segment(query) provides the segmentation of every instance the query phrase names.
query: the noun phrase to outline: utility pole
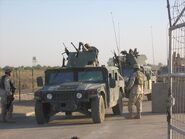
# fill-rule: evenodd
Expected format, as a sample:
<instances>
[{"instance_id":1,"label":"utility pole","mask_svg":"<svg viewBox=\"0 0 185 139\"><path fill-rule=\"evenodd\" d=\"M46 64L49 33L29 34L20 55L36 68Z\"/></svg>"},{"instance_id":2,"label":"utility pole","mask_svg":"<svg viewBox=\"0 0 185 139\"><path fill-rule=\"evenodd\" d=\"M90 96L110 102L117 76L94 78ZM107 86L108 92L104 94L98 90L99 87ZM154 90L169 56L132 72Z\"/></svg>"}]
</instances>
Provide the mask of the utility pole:
<instances>
[{"instance_id":1,"label":"utility pole","mask_svg":"<svg viewBox=\"0 0 185 139\"><path fill-rule=\"evenodd\" d=\"M153 61L153 65L155 65L155 59L154 50L153 37L153 30L151 25L151 37L152 49L152 53Z\"/></svg>"},{"instance_id":2,"label":"utility pole","mask_svg":"<svg viewBox=\"0 0 185 139\"><path fill-rule=\"evenodd\" d=\"M19 76L18 80L19 92L19 102L21 99L21 71L20 73L21 67L19 67L18 70L18 76Z\"/></svg>"},{"instance_id":3,"label":"utility pole","mask_svg":"<svg viewBox=\"0 0 185 139\"><path fill-rule=\"evenodd\" d=\"M32 92L34 92L34 87L35 89L34 84L34 67L36 66L37 60L35 56L32 58Z\"/></svg>"},{"instance_id":4,"label":"utility pole","mask_svg":"<svg viewBox=\"0 0 185 139\"><path fill-rule=\"evenodd\" d=\"M169 31L169 45L168 43L169 47L169 51L168 66L168 74L171 75L172 73L172 64L173 66L172 61L172 31L170 29L172 26L172 20L171 15L170 4L169 0L167 0L167 8L168 12L169 26L170 24ZM172 139L172 127L171 129L172 120L171 115L172 117L172 107L171 105L167 107L167 115L168 131L167 129L168 135L168 139ZM173 80L171 76L169 76L170 82L169 90L168 99L171 100L169 99L173 98L173 94L172 89L173 91Z\"/></svg>"}]
</instances>

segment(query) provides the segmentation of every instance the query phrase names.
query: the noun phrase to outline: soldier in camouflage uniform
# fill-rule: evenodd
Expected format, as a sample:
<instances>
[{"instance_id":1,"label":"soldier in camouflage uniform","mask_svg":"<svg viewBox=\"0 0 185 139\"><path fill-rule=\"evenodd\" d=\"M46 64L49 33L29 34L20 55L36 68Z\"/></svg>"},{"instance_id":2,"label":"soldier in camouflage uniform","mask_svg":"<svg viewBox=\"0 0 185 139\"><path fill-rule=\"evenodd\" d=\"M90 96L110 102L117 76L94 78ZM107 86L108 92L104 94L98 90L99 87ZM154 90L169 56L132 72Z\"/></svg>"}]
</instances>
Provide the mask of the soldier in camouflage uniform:
<instances>
[{"instance_id":1,"label":"soldier in camouflage uniform","mask_svg":"<svg viewBox=\"0 0 185 139\"><path fill-rule=\"evenodd\" d=\"M86 43L83 48L83 51L95 51L97 54L99 51L96 47L92 46L91 46L87 43Z\"/></svg>"},{"instance_id":2,"label":"soldier in camouflage uniform","mask_svg":"<svg viewBox=\"0 0 185 139\"><path fill-rule=\"evenodd\" d=\"M13 85L10 79L11 73L11 69L7 68L6 70L5 68L5 75L2 76L1 79L2 88L0 89L1 103L1 110L2 118L3 122L7 122L7 117L9 120L12 119L13 105L11 102L10 104L8 100L12 95L12 87Z\"/></svg>"},{"instance_id":3,"label":"soldier in camouflage uniform","mask_svg":"<svg viewBox=\"0 0 185 139\"><path fill-rule=\"evenodd\" d=\"M139 65L135 64L137 65L134 65L134 72L131 77L129 81L129 83L127 89L128 90L130 91L129 97L128 108L129 114L129 118L135 118L140 119L141 117L142 108L143 92L144 78L144 74L138 69L140 69ZM135 105L137 109L137 113L135 117L133 115L133 105Z\"/></svg>"}]
</instances>

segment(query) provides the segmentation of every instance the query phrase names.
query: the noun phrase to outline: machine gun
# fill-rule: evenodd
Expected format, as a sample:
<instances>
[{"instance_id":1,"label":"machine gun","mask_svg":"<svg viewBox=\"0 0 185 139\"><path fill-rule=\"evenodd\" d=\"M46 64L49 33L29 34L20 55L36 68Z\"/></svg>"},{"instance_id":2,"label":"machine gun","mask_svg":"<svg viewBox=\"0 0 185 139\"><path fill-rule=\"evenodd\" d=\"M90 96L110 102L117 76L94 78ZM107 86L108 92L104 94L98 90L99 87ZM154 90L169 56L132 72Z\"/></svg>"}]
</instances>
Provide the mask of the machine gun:
<instances>
[{"instance_id":1,"label":"machine gun","mask_svg":"<svg viewBox=\"0 0 185 139\"><path fill-rule=\"evenodd\" d=\"M77 51L73 52L69 51L64 43L63 44L65 48L65 52L62 53L63 58L62 63L62 67L80 67L91 66L95 67L93 66L97 66L99 65L98 56L98 52L99 52L97 48L91 46L91 49L93 50L84 50L85 46L82 42L79 42L79 44L78 49L73 43L72 41L71 44L75 49ZM67 56L67 58L65 58L64 54L68 55Z\"/></svg>"},{"instance_id":2,"label":"machine gun","mask_svg":"<svg viewBox=\"0 0 185 139\"><path fill-rule=\"evenodd\" d=\"M63 58L62 63L62 67L64 67L66 66L65 63L66 60L64 56L65 53L68 57L70 53L65 44L66 43L63 43L65 50L62 54Z\"/></svg>"},{"instance_id":3,"label":"machine gun","mask_svg":"<svg viewBox=\"0 0 185 139\"><path fill-rule=\"evenodd\" d=\"M114 55L113 59L114 61L114 65L117 65L119 68L119 59L115 51L114 50Z\"/></svg>"}]
</instances>

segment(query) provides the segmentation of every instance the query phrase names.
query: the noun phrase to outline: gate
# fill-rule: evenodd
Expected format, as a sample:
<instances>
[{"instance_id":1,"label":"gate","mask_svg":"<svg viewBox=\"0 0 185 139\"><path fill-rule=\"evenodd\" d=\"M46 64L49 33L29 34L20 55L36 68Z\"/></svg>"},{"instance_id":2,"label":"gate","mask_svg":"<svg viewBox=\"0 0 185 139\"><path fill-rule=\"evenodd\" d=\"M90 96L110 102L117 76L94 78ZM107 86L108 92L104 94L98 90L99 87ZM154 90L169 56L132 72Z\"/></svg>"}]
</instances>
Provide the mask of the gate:
<instances>
[{"instance_id":1,"label":"gate","mask_svg":"<svg viewBox=\"0 0 185 139\"><path fill-rule=\"evenodd\" d=\"M170 85L167 111L168 131L168 139L185 139L185 0L167 0L169 23L170 27L169 28L169 56L168 63L169 71L168 78L169 76Z\"/></svg>"}]
</instances>

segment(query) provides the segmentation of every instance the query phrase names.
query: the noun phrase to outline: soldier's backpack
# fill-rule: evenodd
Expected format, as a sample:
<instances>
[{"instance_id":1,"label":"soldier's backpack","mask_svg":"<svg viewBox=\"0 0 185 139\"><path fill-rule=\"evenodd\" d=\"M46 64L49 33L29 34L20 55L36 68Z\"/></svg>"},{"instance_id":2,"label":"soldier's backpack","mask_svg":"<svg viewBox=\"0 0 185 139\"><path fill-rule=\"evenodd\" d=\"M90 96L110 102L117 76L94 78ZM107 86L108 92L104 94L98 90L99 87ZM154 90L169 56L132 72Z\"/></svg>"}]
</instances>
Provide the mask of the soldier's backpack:
<instances>
[{"instance_id":1,"label":"soldier's backpack","mask_svg":"<svg viewBox=\"0 0 185 139\"><path fill-rule=\"evenodd\" d=\"M136 73L135 83L133 84L138 85L144 85L144 80L143 73L142 73L139 71L137 72Z\"/></svg>"},{"instance_id":2,"label":"soldier's backpack","mask_svg":"<svg viewBox=\"0 0 185 139\"><path fill-rule=\"evenodd\" d=\"M5 89L5 84L4 86L5 77L7 76L3 75L0 79L0 89Z\"/></svg>"}]
</instances>

